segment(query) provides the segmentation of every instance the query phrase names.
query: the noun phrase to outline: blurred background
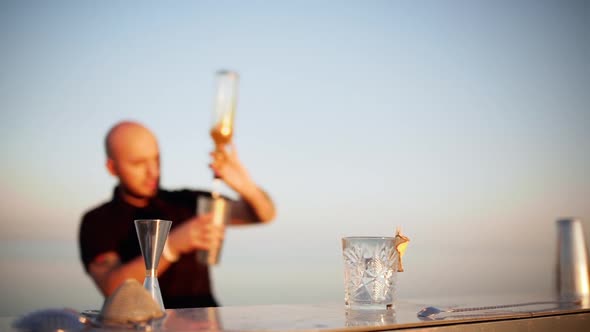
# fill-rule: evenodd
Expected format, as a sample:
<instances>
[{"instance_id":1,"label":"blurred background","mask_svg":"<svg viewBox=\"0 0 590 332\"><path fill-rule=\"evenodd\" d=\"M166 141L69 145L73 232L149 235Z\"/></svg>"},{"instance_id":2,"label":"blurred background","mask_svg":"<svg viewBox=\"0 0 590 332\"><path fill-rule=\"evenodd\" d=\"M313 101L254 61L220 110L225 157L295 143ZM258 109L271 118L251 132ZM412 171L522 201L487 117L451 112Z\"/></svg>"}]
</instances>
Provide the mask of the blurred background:
<instances>
[{"instance_id":1,"label":"blurred background","mask_svg":"<svg viewBox=\"0 0 590 332\"><path fill-rule=\"evenodd\" d=\"M253 178L273 196L279 211L274 224L228 229L221 265L212 269L215 293L222 305L343 302L341 237L351 235L393 235L398 225L411 240L398 286L399 297L407 299L511 293L551 294L554 288L558 218L576 216L583 220L587 240L590 233L590 3L582 0L458 1L178 1L163 3L132 1L0 1L0 254L0 315L14 315L45 307L101 308L103 299L83 269L78 255L77 234L82 213L111 198L115 181L104 168L103 138L110 126L123 119L139 120L153 130L159 138L162 161L162 188L210 189L211 173L207 166L212 145L208 132L212 114L215 71L232 68L241 75L234 141Z\"/></svg>"}]
</instances>

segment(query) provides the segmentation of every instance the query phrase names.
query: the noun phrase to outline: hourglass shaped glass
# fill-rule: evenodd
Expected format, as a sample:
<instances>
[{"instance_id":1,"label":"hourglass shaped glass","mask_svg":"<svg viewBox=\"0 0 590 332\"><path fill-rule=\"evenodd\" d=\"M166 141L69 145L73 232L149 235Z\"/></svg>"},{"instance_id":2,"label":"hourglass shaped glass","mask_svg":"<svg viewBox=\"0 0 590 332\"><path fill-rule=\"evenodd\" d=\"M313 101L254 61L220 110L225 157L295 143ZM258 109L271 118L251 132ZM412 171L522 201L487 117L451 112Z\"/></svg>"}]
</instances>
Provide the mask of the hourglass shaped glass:
<instances>
[{"instance_id":1,"label":"hourglass shaped glass","mask_svg":"<svg viewBox=\"0 0 590 332\"><path fill-rule=\"evenodd\" d=\"M143 286L151 294L153 299L157 302L162 310L165 310L157 277L157 269L159 262L172 222L167 220L155 219L147 219L145 220L136 220L134 221L139 242L142 254L146 267L146 275Z\"/></svg>"}]
</instances>

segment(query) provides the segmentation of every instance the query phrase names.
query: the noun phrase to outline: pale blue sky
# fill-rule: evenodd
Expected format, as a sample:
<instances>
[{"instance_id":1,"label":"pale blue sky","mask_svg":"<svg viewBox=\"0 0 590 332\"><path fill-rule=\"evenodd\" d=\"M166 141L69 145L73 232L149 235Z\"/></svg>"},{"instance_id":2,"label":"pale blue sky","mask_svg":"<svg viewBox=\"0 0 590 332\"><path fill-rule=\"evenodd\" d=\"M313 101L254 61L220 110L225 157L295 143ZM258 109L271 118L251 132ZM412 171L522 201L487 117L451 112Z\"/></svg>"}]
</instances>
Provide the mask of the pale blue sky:
<instances>
[{"instance_id":1,"label":"pale blue sky","mask_svg":"<svg viewBox=\"0 0 590 332\"><path fill-rule=\"evenodd\" d=\"M504 263L524 277L514 281L514 288L529 285L526 275L540 281L535 285L548 289L554 262L555 218L573 214L590 223L590 7L587 1L190 1L176 1L167 5L134 1L3 1L0 5L0 147L3 161L0 167L0 239L75 241L81 213L110 197L114 182L105 171L102 140L110 125L122 119L138 119L153 129L160 139L163 168L162 185L167 188L210 187L210 174L206 165L211 144L207 135L213 104L214 72L224 67L241 73L235 142L250 173L275 199L280 212L274 225L229 231L223 266L216 270L219 291L228 303L256 302L227 290L244 286L223 271L244 271L244 264L256 259L255 270L279 287L281 281L293 288L293 302L310 287L327 289L325 298L340 294L341 276L339 238L345 235L387 235L400 225L413 240L408 253L405 294L423 296L435 270L451 288L458 285L456 270L484 273L456 258L482 253L493 267ZM320 263L325 272L305 285L286 272L269 272L266 264L281 263L305 271ZM274 300L261 294L258 302Z\"/></svg>"}]
</instances>

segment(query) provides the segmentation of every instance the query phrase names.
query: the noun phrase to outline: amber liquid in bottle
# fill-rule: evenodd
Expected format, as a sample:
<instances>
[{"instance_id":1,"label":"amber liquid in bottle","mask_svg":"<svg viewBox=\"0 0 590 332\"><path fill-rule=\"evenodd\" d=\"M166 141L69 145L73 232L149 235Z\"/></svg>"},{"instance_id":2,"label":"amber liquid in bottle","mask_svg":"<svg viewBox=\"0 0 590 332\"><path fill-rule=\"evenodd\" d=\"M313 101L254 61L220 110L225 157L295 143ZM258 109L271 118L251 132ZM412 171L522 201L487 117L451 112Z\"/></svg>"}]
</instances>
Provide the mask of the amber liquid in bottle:
<instances>
[{"instance_id":1,"label":"amber liquid in bottle","mask_svg":"<svg viewBox=\"0 0 590 332\"><path fill-rule=\"evenodd\" d=\"M220 151L223 150L224 146L230 143L232 139L233 134L233 130L229 127L224 127L220 122L210 130L210 134L214 142L216 151ZM213 197L215 198L219 197L218 189L221 184L218 176L216 175L214 176L213 191Z\"/></svg>"},{"instance_id":2,"label":"amber liquid in bottle","mask_svg":"<svg viewBox=\"0 0 590 332\"><path fill-rule=\"evenodd\" d=\"M230 143L233 135L233 133L232 129L228 127L225 127L221 124L217 124L219 125L216 125L211 129L210 134L215 144L217 150L224 148L223 147L223 146Z\"/></svg>"}]
</instances>

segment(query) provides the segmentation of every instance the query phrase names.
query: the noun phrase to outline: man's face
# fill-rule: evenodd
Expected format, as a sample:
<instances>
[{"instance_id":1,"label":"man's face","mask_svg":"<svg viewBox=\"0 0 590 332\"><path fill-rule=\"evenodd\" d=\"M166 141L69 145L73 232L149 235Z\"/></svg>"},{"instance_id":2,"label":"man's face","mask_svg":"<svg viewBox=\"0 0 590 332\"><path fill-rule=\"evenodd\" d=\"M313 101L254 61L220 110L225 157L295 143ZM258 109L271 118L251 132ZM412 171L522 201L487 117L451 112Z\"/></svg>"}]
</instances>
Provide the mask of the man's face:
<instances>
[{"instance_id":1,"label":"man's face","mask_svg":"<svg viewBox=\"0 0 590 332\"><path fill-rule=\"evenodd\" d=\"M137 198L150 198L155 196L159 187L160 169L158 144L154 136L147 130L133 128L122 135L114 142L112 156L108 161L111 173L119 178L121 187L128 194Z\"/></svg>"}]
</instances>

